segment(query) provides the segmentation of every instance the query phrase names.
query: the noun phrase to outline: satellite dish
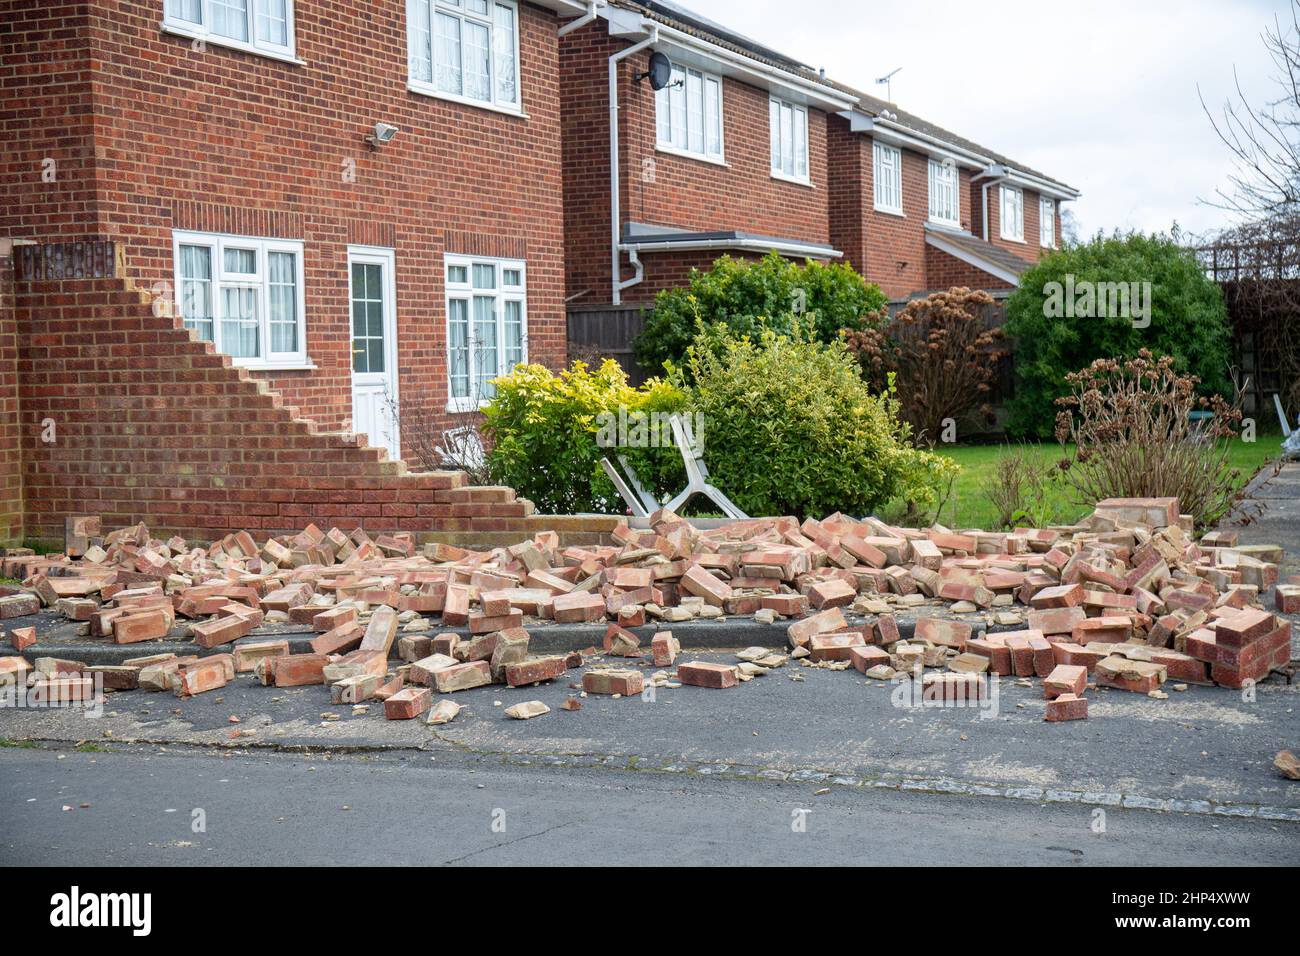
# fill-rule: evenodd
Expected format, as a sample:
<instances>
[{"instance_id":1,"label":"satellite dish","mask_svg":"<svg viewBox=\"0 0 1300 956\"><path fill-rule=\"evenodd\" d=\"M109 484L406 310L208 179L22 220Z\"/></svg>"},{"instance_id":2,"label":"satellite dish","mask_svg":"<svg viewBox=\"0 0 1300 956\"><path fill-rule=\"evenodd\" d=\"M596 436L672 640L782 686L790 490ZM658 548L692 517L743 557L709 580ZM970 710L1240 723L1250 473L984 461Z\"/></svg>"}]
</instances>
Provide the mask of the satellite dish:
<instances>
[{"instance_id":1,"label":"satellite dish","mask_svg":"<svg viewBox=\"0 0 1300 956\"><path fill-rule=\"evenodd\" d=\"M672 64L668 57L661 52L656 52L651 55L649 62L649 69L644 73L636 75L635 79L639 82L643 79L649 78L652 89L657 92L669 86L672 81Z\"/></svg>"}]
</instances>

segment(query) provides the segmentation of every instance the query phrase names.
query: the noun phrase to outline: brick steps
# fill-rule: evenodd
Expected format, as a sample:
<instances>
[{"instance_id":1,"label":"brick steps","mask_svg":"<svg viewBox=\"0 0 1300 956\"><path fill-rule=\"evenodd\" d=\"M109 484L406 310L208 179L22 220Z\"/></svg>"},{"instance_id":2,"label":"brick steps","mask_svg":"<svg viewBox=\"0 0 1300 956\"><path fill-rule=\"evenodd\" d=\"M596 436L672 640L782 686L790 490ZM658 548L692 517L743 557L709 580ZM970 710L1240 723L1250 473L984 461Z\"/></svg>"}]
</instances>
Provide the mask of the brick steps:
<instances>
[{"instance_id":1,"label":"brick steps","mask_svg":"<svg viewBox=\"0 0 1300 956\"><path fill-rule=\"evenodd\" d=\"M354 435L322 427L298 414L269 384L198 339L172 315L154 315L150 297L120 279L27 282L17 287L17 321L20 332L19 374L24 430L24 518L27 537L59 540L67 514L98 513L113 527L143 521L155 529L207 540L240 528L271 535L297 531L309 523L375 531L407 530L428 537L444 531L466 541L479 532L516 535L534 508L508 488L468 486L461 472L415 473ZM40 421L55 421L59 439L51 445L39 442Z\"/></svg>"}]
</instances>

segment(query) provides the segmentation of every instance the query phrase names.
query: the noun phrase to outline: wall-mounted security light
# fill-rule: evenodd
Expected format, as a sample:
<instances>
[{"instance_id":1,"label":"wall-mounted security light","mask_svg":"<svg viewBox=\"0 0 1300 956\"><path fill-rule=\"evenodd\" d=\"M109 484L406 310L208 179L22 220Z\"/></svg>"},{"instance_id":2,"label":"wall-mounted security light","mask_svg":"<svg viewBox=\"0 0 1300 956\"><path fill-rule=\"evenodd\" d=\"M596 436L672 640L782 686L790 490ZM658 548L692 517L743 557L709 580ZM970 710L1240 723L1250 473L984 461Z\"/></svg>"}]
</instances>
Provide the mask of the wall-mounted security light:
<instances>
[{"instance_id":1,"label":"wall-mounted security light","mask_svg":"<svg viewBox=\"0 0 1300 956\"><path fill-rule=\"evenodd\" d=\"M643 80L649 78L652 89L657 92L670 86L683 85L683 81L679 80L674 84L672 80L672 63L666 55L660 52L656 52L651 55L649 62L649 69L643 73L634 73L633 79L639 83Z\"/></svg>"},{"instance_id":2,"label":"wall-mounted security light","mask_svg":"<svg viewBox=\"0 0 1300 956\"><path fill-rule=\"evenodd\" d=\"M383 122L377 122L372 132L365 135L364 140L372 150L376 150L381 145L389 142L399 133L399 127Z\"/></svg>"}]
</instances>

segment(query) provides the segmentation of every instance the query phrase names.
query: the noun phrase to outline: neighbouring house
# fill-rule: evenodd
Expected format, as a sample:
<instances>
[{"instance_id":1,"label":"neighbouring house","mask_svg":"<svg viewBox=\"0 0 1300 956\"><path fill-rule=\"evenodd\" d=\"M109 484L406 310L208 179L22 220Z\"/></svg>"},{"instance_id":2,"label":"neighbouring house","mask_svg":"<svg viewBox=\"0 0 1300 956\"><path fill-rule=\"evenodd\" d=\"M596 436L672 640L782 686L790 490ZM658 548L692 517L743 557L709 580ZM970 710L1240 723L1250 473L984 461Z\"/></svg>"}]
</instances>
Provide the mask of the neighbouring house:
<instances>
[{"instance_id":1,"label":"neighbouring house","mask_svg":"<svg viewBox=\"0 0 1300 956\"><path fill-rule=\"evenodd\" d=\"M7 514L0 538L62 535L62 514L85 511L193 530L300 528L307 520L366 522L515 517L527 504L482 497L453 510L433 479L395 484L405 448L388 399L428 401L440 415L477 408L489 380L522 359L562 364L565 338L558 27L587 6L566 0L0 0L0 125L6 146L0 164L0 234L9 255L0 314L0 504Z\"/></svg>"},{"instance_id":2,"label":"neighbouring house","mask_svg":"<svg viewBox=\"0 0 1300 956\"><path fill-rule=\"evenodd\" d=\"M692 266L707 266L720 255L761 256L772 250L794 258L837 259L842 255L832 242L828 197L834 191L827 163L827 125L837 112L849 109L856 100L807 67L667 2L610 0L588 21L561 28L561 122L564 139L566 297L572 307L649 302L659 290L681 283ZM656 92L650 79L650 59L656 53L668 58L669 84Z\"/></svg>"},{"instance_id":3,"label":"neighbouring house","mask_svg":"<svg viewBox=\"0 0 1300 956\"><path fill-rule=\"evenodd\" d=\"M1060 203L1078 198L1079 191L869 95L843 88L857 97L854 107L829 119L828 146L832 176L831 237L855 268L894 298L960 285L992 290L1013 288L1027 267L1061 243Z\"/></svg>"},{"instance_id":4,"label":"neighbouring house","mask_svg":"<svg viewBox=\"0 0 1300 956\"><path fill-rule=\"evenodd\" d=\"M886 103L828 78L823 73L665 0L609 0L591 19L561 29L562 108L565 166L566 295L572 313L619 303L642 303L723 253L747 257L775 250L788 257L847 261L894 299L959 284L995 289L1011 288L1030 263L1060 242L1059 203L1079 197L1076 190ZM671 83L657 92L651 86L649 60L657 52L671 61Z\"/></svg>"}]
</instances>

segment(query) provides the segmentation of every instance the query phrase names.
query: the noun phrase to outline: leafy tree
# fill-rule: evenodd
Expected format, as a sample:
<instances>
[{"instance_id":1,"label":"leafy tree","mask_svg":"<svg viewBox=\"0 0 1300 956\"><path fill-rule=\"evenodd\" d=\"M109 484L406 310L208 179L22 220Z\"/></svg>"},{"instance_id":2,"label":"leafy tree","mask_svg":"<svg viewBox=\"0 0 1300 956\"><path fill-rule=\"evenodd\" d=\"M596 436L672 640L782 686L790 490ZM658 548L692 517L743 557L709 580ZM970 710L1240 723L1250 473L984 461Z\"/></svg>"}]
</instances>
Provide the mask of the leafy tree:
<instances>
[{"instance_id":1,"label":"leafy tree","mask_svg":"<svg viewBox=\"0 0 1300 956\"><path fill-rule=\"evenodd\" d=\"M760 260L739 260L723 255L706 271L692 269L686 287L661 291L641 333L634 345L638 363L653 372L681 363L701 326L721 323L739 335L757 335L764 329L788 335L796 321L811 329L818 342L833 342L842 328L860 330L869 324L888 301L877 285L868 283L847 264L824 264L808 260L801 266L773 252Z\"/></svg>"},{"instance_id":2,"label":"leafy tree","mask_svg":"<svg viewBox=\"0 0 1300 956\"><path fill-rule=\"evenodd\" d=\"M1095 360L1133 358L1143 349L1173 357L1177 370L1198 377L1201 394L1232 394L1228 377L1230 331L1220 287L1205 275L1191 251L1179 245L1174 236L1132 234L1097 237L1050 254L1025 273L1007 302L1006 334L1014 343L1016 394L1011 403L1007 430L1014 435L1045 438L1053 434L1057 399L1068 393L1067 376L1088 366Z\"/></svg>"}]
</instances>

